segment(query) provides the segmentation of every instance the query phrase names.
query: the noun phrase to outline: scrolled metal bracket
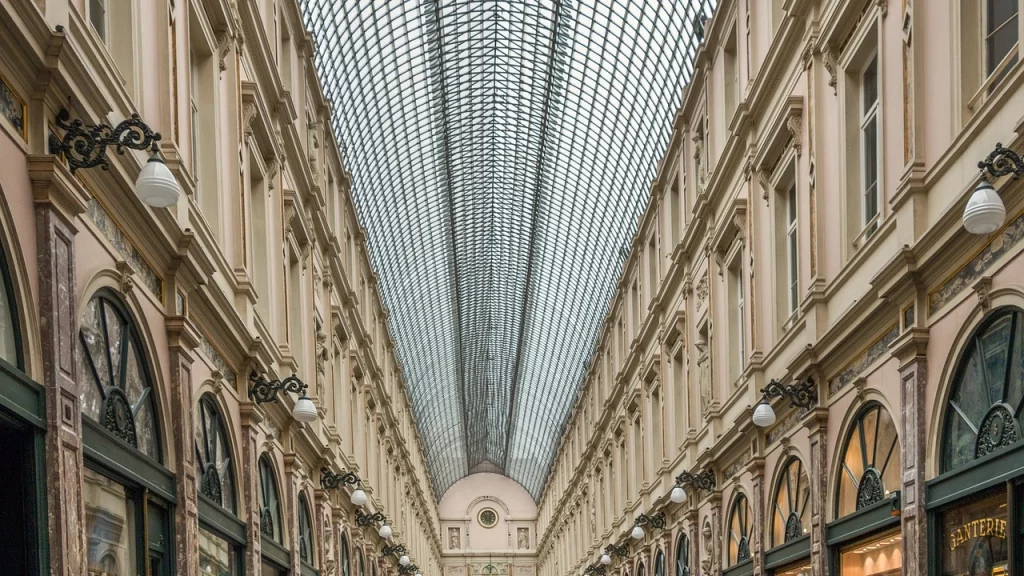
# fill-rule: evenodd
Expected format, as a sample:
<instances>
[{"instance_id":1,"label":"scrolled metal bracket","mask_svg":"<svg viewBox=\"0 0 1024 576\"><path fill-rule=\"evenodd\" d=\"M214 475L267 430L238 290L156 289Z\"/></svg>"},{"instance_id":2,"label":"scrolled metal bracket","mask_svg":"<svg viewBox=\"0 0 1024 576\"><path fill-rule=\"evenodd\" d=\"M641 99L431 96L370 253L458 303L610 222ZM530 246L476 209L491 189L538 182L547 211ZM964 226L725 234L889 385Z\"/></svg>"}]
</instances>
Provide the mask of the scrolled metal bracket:
<instances>
[{"instance_id":1,"label":"scrolled metal bracket","mask_svg":"<svg viewBox=\"0 0 1024 576\"><path fill-rule=\"evenodd\" d=\"M604 566L600 564L590 565L584 570L584 574L588 576L605 576L606 570Z\"/></svg>"},{"instance_id":2,"label":"scrolled metal bracket","mask_svg":"<svg viewBox=\"0 0 1024 576\"><path fill-rule=\"evenodd\" d=\"M399 574L406 575L415 574L419 571L418 567L414 564L410 564L406 566L399 566L398 569Z\"/></svg>"},{"instance_id":3,"label":"scrolled metal bracket","mask_svg":"<svg viewBox=\"0 0 1024 576\"><path fill-rule=\"evenodd\" d=\"M986 171L989 177L996 178L1008 175L1013 175L1014 180L1018 178L1024 173L1024 161L1016 152L1011 149L1004 147L1001 143L997 143L995 148L985 160L978 162L978 168L983 171L983 175Z\"/></svg>"},{"instance_id":4,"label":"scrolled metal bracket","mask_svg":"<svg viewBox=\"0 0 1024 576\"><path fill-rule=\"evenodd\" d=\"M778 398L785 397L789 398L792 406L807 409L812 407L817 404L818 400L817 390L812 378L808 378L804 381L785 386L773 378L766 387L762 389L762 400L766 402L773 398Z\"/></svg>"},{"instance_id":5,"label":"scrolled metal bracket","mask_svg":"<svg viewBox=\"0 0 1024 576\"><path fill-rule=\"evenodd\" d=\"M674 479L677 486L691 485L699 490L710 492L715 489L716 483L714 472L708 468L696 474L686 471L682 472Z\"/></svg>"},{"instance_id":6,"label":"scrolled metal bracket","mask_svg":"<svg viewBox=\"0 0 1024 576\"><path fill-rule=\"evenodd\" d=\"M629 555L629 549L627 545L620 545L610 544L604 549L604 553L610 556L618 556L624 558Z\"/></svg>"},{"instance_id":7,"label":"scrolled metal bracket","mask_svg":"<svg viewBox=\"0 0 1024 576\"><path fill-rule=\"evenodd\" d=\"M657 529L661 529L665 528L667 521L665 512L663 511L655 515L649 515L642 513L635 518L634 526L649 527Z\"/></svg>"},{"instance_id":8,"label":"scrolled metal bracket","mask_svg":"<svg viewBox=\"0 0 1024 576\"><path fill-rule=\"evenodd\" d=\"M351 485L355 486L361 483L360 478L353 472L346 472L342 474L336 474L327 468L321 468L321 484L322 488L327 490L336 489L345 485Z\"/></svg>"},{"instance_id":9,"label":"scrolled metal bracket","mask_svg":"<svg viewBox=\"0 0 1024 576\"><path fill-rule=\"evenodd\" d=\"M385 557L393 555L398 556L402 555L407 554L407 550L402 544L397 544L392 546L386 546L381 550L380 555L381 557Z\"/></svg>"},{"instance_id":10,"label":"scrolled metal bracket","mask_svg":"<svg viewBox=\"0 0 1024 576\"><path fill-rule=\"evenodd\" d=\"M264 378L253 371L250 375L249 397L258 404L268 402L276 399L278 393L282 391L300 394L305 393L307 386L301 379L294 375L288 377L283 380L277 380L269 381Z\"/></svg>"},{"instance_id":11,"label":"scrolled metal bracket","mask_svg":"<svg viewBox=\"0 0 1024 576\"><path fill-rule=\"evenodd\" d=\"M109 170L109 163L106 156L108 146L114 146L118 155L123 155L126 148L138 150L148 150L153 153L158 153L157 143L163 137L143 122L138 114L134 114L129 118L112 127L106 123L86 127L81 119L71 119L68 109L61 109L55 120L58 127L66 131L62 139L51 134L49 141L49 150L51 154L64 156L72 173L81 168L89 168L99 166L104 170Z\"/></svg>"},{"instance_id":12,"label":"scrolled metal bracket","mask_svg":"<svg viewBox=\"0 0 1024 576\"><path fill-rule=\"evenodd\" d=\"M361 527L366 527L372 525L377 522L386 522L386 517L381 511L377 511L372 514L367 514L360 512L356 515L357 524Z\"/></svg>"}]
</instances>

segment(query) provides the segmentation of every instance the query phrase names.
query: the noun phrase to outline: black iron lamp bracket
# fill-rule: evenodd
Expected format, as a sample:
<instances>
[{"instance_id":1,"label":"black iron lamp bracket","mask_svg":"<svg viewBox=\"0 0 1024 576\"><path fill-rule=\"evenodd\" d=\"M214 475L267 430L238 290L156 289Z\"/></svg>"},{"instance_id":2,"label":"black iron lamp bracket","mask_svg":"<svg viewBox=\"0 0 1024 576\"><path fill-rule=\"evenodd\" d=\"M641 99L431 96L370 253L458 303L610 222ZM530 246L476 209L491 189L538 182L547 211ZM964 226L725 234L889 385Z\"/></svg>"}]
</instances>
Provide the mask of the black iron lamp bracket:
<instances>
[{"instance_id":1,"label":"black iron lamp bracket","mask_svg":"<svg viewBox=\"0 0 1024 576\"><path fill-rule=\"evenodd\" d=\"M360 527L366 527L372 525L377 522L386 523L386 516L379 511L372 514L357 513L356 517L357 523Z\"/></svg>"},{"instance_id":2,"label":"black iron lamp bracket","mask_svg":"<svg viewBox=\"0 0 1024 576\"><path fill-rule=\"evenodd\" d=\"M321 485L323 489L335 489L345 485L351 485L355 486L361 483L360 478L353 472L346 472L342 474L336 474L326 468L321 468Z\"/></svg>"},{"instance_id":3,"label":"black iron lamp bracket","mask_svg":"<svg viewBox=\"0 0 1024 576\"><path fill-rule=\"evenodd\" d=\"M398 569L399 574L405 575L418 573L419 568L414 564L410 564L406 566L399 566Z\"/></svg>"},{"instance_id":4,"label":"black iron lamp bracket","mask_svg":"<svg viewBox=\"0 0 1024 576\"><path fill-rule=\"evenodd\" d=\"M657 529L661 529L665 528L667 522L665 512L663 511L655 515L640 514L636 517L634 526L649 527Z\"/></svg>"},{"instance_id":5,"label":"black iron lamp bracket","mask_svg":"<svg viewBox=\"0 0 1024 576\"><path fill-rule=\"evenodd\" d=\"M629 553L629 549L627 545L620 545L610 544L605 548L604 552L610 556L628 557Z\"/></svg>"},{"instance_id":6,"label":"black iron lamp bracket","mask_svg":"<svg viewBox=\"0 0 1024 576\"><path fill-rule=\"evenodd\" d=\"M162 137L143 122L138 114L134 114L129 118L112 127L106 123L86 127L81 119L71 120L69 111L63 108L55 118L57 126L66 131L62 139L51 134L49 141L49 150L51 154L64 155L72 173L81 168L89 168L99 166L108 171L107 148L113 145L118 155L123 155L126 148L138 150L150 150L153 154L158 151L157 143Z\"/></svg>"},{"instance_id":7,"label":"black iron lamp bracket","mask_svg":"<svg viewBox=\"0 0 1024 576\"><path fill-rule=\"evenodd\" d=\"M250 375L250 379L249 397L258 404L268 402L275 399L277 395L281 391L304 394L308 386L300 379L294 375L288 377L283 380L277 380L269 381L258 375L254 370Z\"/></svg>"},{"instance_id":8,"label":"black iron lamp bracket","mask_svg":"<svg viewBox=\"0 0 1024 576\"><path fill-rule=\"evenodd\" d=\"M699 490L710 492L714 490L716 484L714 472L710 468L696 474L686 471L682 472L674 479L677 486L691 485Z\"/></svg>"},{"instance_id":9,"label":"black iron lamp bracket","mask_svg":"<svg viewBox=\"0 0 1024 576\"><path fill-rule=\"evenodd\" d=\"M1014 151L1008 148L1004 147L1001 143L997 143L994 151L990 153L986 159L978 163L978 167L982 170L983 174L987 172L990 177L996 178L1012 174L1014 179L1019 178L1024 172L1024 160Z\"/></svg>"},{"instance_id":10,"label":"black iron lamp bracket","mask_svg":"<svg viewBox=\"0 0 1024 576\"><path fill-rule=\"evenodd\" d=\"M595 565L590 565L584 570L584 574L588 576L605 576L606 572L605 567L600 564Z\"/></svg>"},{"instance_id":11,"label":"black iron lamp bracket","mask_svg":"<svg viewBox=\"0 0 1024 576\"><path fill-rule=\"evenodd\" d=\"M804 381L785 386L776 380L771 380L767 386L762 389L762 400L766 402L773 398L777 398L786 397L790 399L792 406L807 409L812 407L817 404L818 398L816 387L812 378L808 378Z\"/></svg>"},{"instance_id":12,"label":"black iron lamp bracket","mask_svg":"<svg viewBox=\"0 0 1024 576\"><path fill-rule=\"evenodd\" d=\"M392 556L390 555L400 556L408 553L406 549L403 545L399 544L397 545L389 546L385 546L381 551L380 556L383 557Z\"/></svg>"}]
</instances>

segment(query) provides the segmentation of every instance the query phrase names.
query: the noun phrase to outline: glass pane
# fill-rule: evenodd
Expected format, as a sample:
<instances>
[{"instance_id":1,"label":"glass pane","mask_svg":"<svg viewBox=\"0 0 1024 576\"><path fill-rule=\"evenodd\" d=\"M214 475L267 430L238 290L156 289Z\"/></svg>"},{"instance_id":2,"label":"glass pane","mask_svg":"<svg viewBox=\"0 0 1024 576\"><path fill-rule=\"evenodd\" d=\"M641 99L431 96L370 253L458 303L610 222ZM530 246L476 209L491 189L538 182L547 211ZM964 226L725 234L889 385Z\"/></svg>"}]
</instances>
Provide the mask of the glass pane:
<instances>
[{"instance_id":1,"label":"glass pane","mask_svg":"<svg viewBox=\"0 0 1024 576\"><path fill-rule=\"evenodd\" d=\"M973 346L967 364L962 374L954 399L960 410L975 427L979 426L982 419L992 403L988 395L988 390L984 380L983 369L983 363L980 357L980 351Z\"/></svg>"},{"instance_id":2,"label":"glass pane","mask_svg":"<svg viewBox=\"0 0 1024 576\"><path fill-rule=\"evenodd\" d=\"M108 576L134 576L138 573L136 531L136 508L125 487L86 467L83 471L83 498L85 506L85 521L84 525L86 536L87 573Z\"/></svg>"},{"instance_id":3,"label":"glass pane","mask_svg":"<svg viewBox=\"0 0 1024 576\"><path fill-rule=\"evenodd\" d=\"M1011 358L1011 363L1007 394L1005 401L1015 412L1019 419L1019 409L1023 398L1024 400L1024 321L1018 316L1014 332L1014 343Z\"/></svg>"},{"instance_id":4,"label":"glass pane","mask_svg":"<svg viewBox=\"0 0 1024 576\"><path fill-rule=\"evenodd\" d=\"M234 549L228 542L209 532L200 526L199 533L199 571L204 576L235 576L238 562Z\"/></svg>"},{"instance_id":5,"label":"glass pane","mask_svg":"<svg viewBox=\"0 0 1024 576\"><path fill-rule=\"evenodd\" d=\"M874 105L878 98L877 81L877 58L873 58L865 69L862 80L863 100L863 110L865 113Z\"/></svg>"},{"instance_id":6,"label":"glass pane","mask_svg":"<svg viewBox=\"0 0 1024 576\"><path fill-rule=\"evenodd\" d=\"M811 565L807 563L784 567L776 570L773 572L774 576L812 576ZM853 572L853 574L857 574L857 572Z\"/></svg>"},{"instance_id":7,"label":"glass pane","mask_svg":"<svg viewBox=\"0 0 1024 576\"><path fill-rule=\"evenodd\" d=\"M8 294L7 286L4 278L0 275L0 358L15 366L19 366L19 360L17 356L16 339L16 333L17 329L12 312L13 303L11 299L12 295ZM0 266L4 265L2 260L0 260Z\"/></svg>"},{"instance_id":8,"label":"glass pane","mask_svg":"<svg viewBox=\"0 0 1024 576\"><path fill-rule=\"evenodd\" d=\"M111 386L110 375L110 369L107 357L107 344L105 340L100 315L100 304L97 299L93 299L87 304L82 320L80 335L85 347L85 351L95 368L96 375L89 379L95 382L97 375L100 383L104 388ZM84 363L88 364L88 359L83 359Z\"/></svg>"},{"instance_id":9,"label":"glass pane","mask_svg":"<svg viewBox=\"0 0 1024 576\"><path fill-rule=\"evenodd\" d=\"M116 381L120 378L122 333L124 322L111 305L102 305L104 315L103 320L105 324L107 339L109 345L110 359L112 372Z\"/></svg>"},{"instance_id":10,"label":"glass pane","mask_svg":"<svg viewBox=\"0 0 1024 576\"><path fill-rule=\"evenodd\" d=\"M902 535L897 531L878 537L873 537L853 545L841 552L840 563L840 572L844 575L871 576L875 575L884 576L899 575L902 571Z\"/></svg>"},{"instance_id":11,"label":"glass pane","mask_svg":"<svg viewBox=\"0 0 1024 576\"><path fill-rule=\"evenodd\" d=\"M994 322L979 339L979 345L984 358L983 362L986 382L988 386L988 397L991 403L1003 400L1003 387L1006 376L1006 370L1009 359L1009 347L1012 319L1012 315L1005 315Z\"/></svg>"},{"instance_id":12,"label":"glass pane","mask_svg":"<svg viewBox=\"0 0 1024 576\"><path fill-rule=\"evenodd\" d=\"M963 574L1008 575L1009 549L1007 539L1008 518L1006 494L1005 490L999 490L990 496L964 504L942 513L939 530L942 540L942 576L958 576Z\"/></svg>"}]
</instances>

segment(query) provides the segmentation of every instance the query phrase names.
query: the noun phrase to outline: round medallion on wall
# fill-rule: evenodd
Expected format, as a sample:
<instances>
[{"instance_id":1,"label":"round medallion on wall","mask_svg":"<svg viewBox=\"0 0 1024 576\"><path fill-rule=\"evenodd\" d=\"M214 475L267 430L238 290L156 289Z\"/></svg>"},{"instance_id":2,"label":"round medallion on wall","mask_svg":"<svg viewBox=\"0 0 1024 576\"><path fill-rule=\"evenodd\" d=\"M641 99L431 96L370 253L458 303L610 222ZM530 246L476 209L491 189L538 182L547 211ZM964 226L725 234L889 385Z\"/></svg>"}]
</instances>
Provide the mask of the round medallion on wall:
<instances>
[{"instance_id":1,"label":"round medallion on wall","mask_svg":"<svg viewBox=\"0 0 1024 576\"><path fill-rule=\"evenodd\" d=\"M485 528L492 528L497 524L498 516L495 510L491 508L483 508L478 515L478 523Z\"/></svg>"}]
</instances>

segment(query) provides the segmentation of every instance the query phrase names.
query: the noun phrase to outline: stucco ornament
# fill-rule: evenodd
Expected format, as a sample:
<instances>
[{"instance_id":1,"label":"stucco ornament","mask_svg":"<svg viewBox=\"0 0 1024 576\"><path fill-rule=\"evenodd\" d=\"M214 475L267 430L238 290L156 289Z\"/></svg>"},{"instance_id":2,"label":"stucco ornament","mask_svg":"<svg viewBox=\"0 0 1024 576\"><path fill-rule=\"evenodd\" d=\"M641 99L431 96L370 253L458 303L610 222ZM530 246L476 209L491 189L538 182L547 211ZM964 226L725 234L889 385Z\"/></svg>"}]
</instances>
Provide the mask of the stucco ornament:
<instances>
[{"instance_id":1,"label":"stucco ornament","mask_svg":"<svg viewBox=\"0 0 1024 576\"><path fill-rule=\"evenodd\" d=\"M710 407L712 397L709 365L710 359L708 342L700 338L695 344L698 351L698 376L701 406L702 414L706 414Z\"/></svg>"}]
</instances>

